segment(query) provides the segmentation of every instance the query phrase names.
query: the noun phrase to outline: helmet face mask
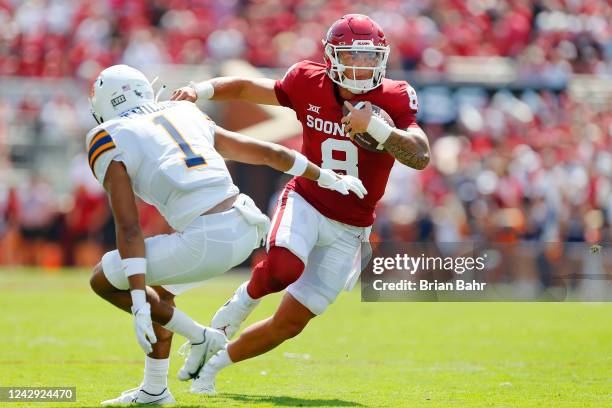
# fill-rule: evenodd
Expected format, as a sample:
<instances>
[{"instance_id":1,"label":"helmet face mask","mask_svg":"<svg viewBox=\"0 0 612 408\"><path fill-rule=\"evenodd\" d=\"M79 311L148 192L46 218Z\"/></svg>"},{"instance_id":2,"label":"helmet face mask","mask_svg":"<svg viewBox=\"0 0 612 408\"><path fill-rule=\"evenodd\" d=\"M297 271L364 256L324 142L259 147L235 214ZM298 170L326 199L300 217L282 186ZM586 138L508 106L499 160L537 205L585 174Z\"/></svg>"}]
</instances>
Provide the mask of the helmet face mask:
<instances>
[{"instance_id":1,"label":"helmet face mask","mask_svg":"<svg viewBox=\"0 0 612 408\"><path fill-rule=\"evenodd\" d=\"M384 77L390 48L380 27L368 17L363 15L353 14L342 17L331 26L323 42L325 49L324 57L327 65L326 72L333 82L355 94L365 93L381 85Z\"/></svg>"},{"instance_id":2,"label":"helmet face mask","mask_svg":"<svg viewBox=\"0 0 612 408\"><path fill-rule=\"evenodd\" d=\"M387 61L389 52L389 47L369 45L336 46L328 43L325 48L326 58L330 61L328 69L328 74L333 82L343 87L356 94L364 93L374 89L380 85L385 74Z\"/></svg>"},{"instance_id":3,"label":"helmet face mask","mask_svg":"<svg viewBox=\"0 0 612 408\"><path fill-rule=\"evenodd\" d=\"M98 77L93 83L90 94L90 106L92 115L98 124L102 123L120 115L120 114L141 105L154 101L153 89L151 84L142 72L126 65L114 65L102 71Z\"/></svg>"},{"instance_id":4,"label":"helmet face mask","mask_svg":"<svg viewBox=\"0 0 612 408\"><path fill-rule=\"evenodd\" d=\"M91 113L98 125L104 122L103 117L98 115L94 106L98 106L96 95L96 86L100 87L103 83L103 80L100 75L94 82L91 87L89 98L90 108Z\"/></svg>"}]
</instances>

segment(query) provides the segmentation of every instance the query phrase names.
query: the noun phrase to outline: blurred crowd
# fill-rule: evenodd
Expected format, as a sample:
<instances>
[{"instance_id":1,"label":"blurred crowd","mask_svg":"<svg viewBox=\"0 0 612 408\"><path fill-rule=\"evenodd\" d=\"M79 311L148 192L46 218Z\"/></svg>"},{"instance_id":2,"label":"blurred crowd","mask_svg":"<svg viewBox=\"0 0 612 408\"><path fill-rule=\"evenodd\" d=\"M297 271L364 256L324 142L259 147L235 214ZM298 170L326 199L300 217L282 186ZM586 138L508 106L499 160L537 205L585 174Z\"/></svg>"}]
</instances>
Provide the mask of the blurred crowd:
<instances>
[{"instance_id":1,"label":"blurred crowd","mask_svg":"<svg viewBox=\"0 0 612 408\"><path fill-rule=\"evenodd\" d=\"M116 248L114 222L105 192L91 174L84 156L77 156L71 166L70 175L75 187L70 194L59 194L43 176L33 175L29 183L16 187L8 187L0 185L0 264L17 265L38 265L53 269L66 265L89 266L97 264L104 252ZM143 234L150 236L171 232L170 227L152 206L139 202L138 206Z\"/></svg>"},{"instance_id":2,"label":"blurred crowd","mask_svg":"<svg viewBox=\"0 0 612 408\"><path fill-rule=\"evenodd\" d=\"M463 242L467 240L489 240L507 242L527 240L599 243L612 241L612 110L595 110L589 105L575 101L563 94L527 91L520 96L501 90L489 97L474 98L474 90L469 98L457 91L455 95L458 119L449 126L430 124L423 125L432 143L432 164L422 172L417 172L396 163L377 221L383 239L419 240L435 240L441 242Z\"/></svg>"},{"instance_id":3,"label":"blurred crowd","mask_svg":"<svg viewBox=\"0 0 612 408\"><path fill-rule=\"evenodd\" d=\"M506 56L514 58L519 63L523 73L563 78L572 73L612 74L612 4L607 0L411 0L356 0L105 0L97 1L75 0L0 0L0 75L60 77L78 77L90 80L104 67L122 61L141 69L167 63L198 64L204 59L242 58L259 67L286 67L301 59L321 60L321 40L329 25L342 14L356 12L368 14L381 24L393 46L389 68L423 71L445 71L447 57L456 56Z\"/></svg>"},{"instance_id":4,"label":"blurred crowd","mask_svg":"<svg viewBox=\"0 0 612 408\"><path fill-rule=\"evenodd\" d=\"M599 243L612 241L612 110L595 110L589 105L573 100L563 93L526 91L519 95L503 90L490 94L477 88L465 88L448 95L451 100L440 104L440 95L431 96L426 88L421 90L423 118L433 115L428 106L436 105L435 115L452 116L450 122L438 123L432 118L422 123L431 141L433 162L423 171L416 171L396 163L384 197L378 209L373 239L379 240L458 242L489 240L500 242L517 242L523 240ZM29 184L13 188L0 187L0 263L70 264L89 265L96 262L101 254L114 246L113 222L105 194L88 169L84 155L73 159L68 171L74 188L72 194L62 195L55 191L43 174L33 175ZM147 236L168 232L169 228L152 207L141 204L142 225ZM274 206L260 201L259 206L271 212ZM444 114L442 106L453 106L453 113ZM268 185L276 184L280 180L270 179Z\"/></svg>"},{"instance_id":5,"label":"blurred crowd","mask_svg":"<svg viewBox=\"0 0 612 408\"><path fill-rule=\"evenodd\" d=\"M444 72L448 56L495 55L511 57L522 76L565 81L572 74L612 75L612 4L607 0L477 1L431 0L397 1L304 1L112 0L92 2L77 0L0 0L0 76L72 78L88 83L103 67L120 61L144 69L168 63L195 64L239 57L261 67L286 67L303 58L322 60L320 40L330 23L348 10L368 13L384 27L392 44L390 68L421 72ZM506 242L523 240L588 242L611 242L612 236L612 109L597 107L571 98L567 92L525 88L518 90L425 86L418 89L420 104L419 120L430 138L433 161L425 171L418 172L396 164L385 195L380 205L373 239L382 240L457 242L485 239ZM114 247L114 226L105 194L92 176L83 154L62 165L72 190L60 193L48 176L44 159L50 157L51 146L82 151L82 137L93 124L84 92L76 99L60 87L46 100L25 88L18 98L0 94L0 176L23 162L35 163L28 182L18 185L0 177L0 264L26 264L52 267L95 264L104 252ZM170 230L152 207L140 204L144 234L153 235ZM257 202L263 209L269 203Z\"/></svg>"}]
</instances>

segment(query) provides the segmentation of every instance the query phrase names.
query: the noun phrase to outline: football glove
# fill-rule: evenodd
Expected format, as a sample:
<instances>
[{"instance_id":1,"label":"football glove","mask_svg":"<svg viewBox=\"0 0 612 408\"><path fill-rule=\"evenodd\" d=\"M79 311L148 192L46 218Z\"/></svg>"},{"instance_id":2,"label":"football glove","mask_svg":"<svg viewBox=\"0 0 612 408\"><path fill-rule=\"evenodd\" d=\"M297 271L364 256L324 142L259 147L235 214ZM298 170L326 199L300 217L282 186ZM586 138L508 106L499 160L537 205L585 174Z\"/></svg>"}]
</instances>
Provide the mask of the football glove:
<instances>
[{"instance_id":1,"label":"football glove","mask_svg":"<svg viewBox=\"0 0 612 408\"><path fill-rule=\"evenodd\" d=\"M336 191L344 195L346 195L352 192L358 196L361 200L367 193L367 191L360 180L358 178L348 175L340 175L328 169L321 169L321 173L317 182L320 187Z\"/></svg>"},{"instance_id":2,"label":"football glove","mask_svg":"<svg viewBox=\"0 0 612 408\"><path fill-rule=\"evenodd\" d=\"M156 336L153 329L150 310L150 303L146 303L136 310L132 306L132 313L134 317L134 327L136 334L137 340L140 346L146 354L150 354L152 351L152 345L157 342Z\"/></svg>"}]
</instances>

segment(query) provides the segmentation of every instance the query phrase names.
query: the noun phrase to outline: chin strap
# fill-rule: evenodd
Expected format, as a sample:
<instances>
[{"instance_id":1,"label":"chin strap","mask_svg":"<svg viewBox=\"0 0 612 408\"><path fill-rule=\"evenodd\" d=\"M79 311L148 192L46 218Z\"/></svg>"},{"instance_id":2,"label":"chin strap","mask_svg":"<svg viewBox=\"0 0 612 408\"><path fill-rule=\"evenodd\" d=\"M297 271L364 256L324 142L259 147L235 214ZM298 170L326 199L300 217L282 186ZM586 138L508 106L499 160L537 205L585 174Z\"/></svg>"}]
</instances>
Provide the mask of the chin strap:
<instances>
[{"instance_id":1,"label":"chin strap","mask_svg":"<svg viewBox=\"0 0 612 408\"><path fill-rule=\"evenodd\" d=\"M157 103L160 96L166 88L167 86L166 84L162 84L162 85L155 94L154 101L155 102ZM156 76L151 82L151 86L153 89L154 84L159 80L159 76Z\"/></svg>"},{"instance_id":2,"label":"chin strap","mask_svg":"<svg viewBox=\"0 0 612 408\"><path fill-rule=\"evenodd\" d=\"M157 103L160 96L166 88L167 87L166 84L162 84L162 85L158 91L156 92L154 100Z\"/></svg>"},{"instance_id":3,"label":"chin strap","mask_svg":"<svg viewBox=\"0 0 612 408\"><path fill-rule=\"evenodd\" d=\"M102 122L103 124L103 118L98 119L98 118L92 111L91 113L94 118L94 119L99 126Z\"/></svg>"},{"instance_id":4,"label":"chin strap","mask_svg":"<svg viewBox=\"0 0 612 408\"><path fill-rule=\"evenodd\" d=\"M373 78L368 79L364 80L354 80L344 77L342 81L342 85L350 91L355 94L362 94L367 92L373 89Z\"/></svg>"}]
</instances>

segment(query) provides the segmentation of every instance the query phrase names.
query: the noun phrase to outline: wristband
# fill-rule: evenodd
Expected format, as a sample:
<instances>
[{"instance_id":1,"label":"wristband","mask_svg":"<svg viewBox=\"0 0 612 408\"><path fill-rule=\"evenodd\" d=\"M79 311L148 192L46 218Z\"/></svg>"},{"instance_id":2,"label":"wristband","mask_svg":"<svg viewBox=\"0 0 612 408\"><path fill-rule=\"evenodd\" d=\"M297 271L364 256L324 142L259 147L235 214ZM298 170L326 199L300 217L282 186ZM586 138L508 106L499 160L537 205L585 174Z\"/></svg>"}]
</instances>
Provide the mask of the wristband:
<instances>
[{"instance_id":1,"label":"wristband","mask_svg":"<svg viewBox=\"0 0 612 408\"><path fill-rule=\"evenodd\" d=\"M309 161L305 156L298 152L294 150L294 162L292 166L289 170L285 171L285 173L290 175L299 176L303 175L307 168Z\"/></svg>"},{"instance_id":2,"label":"wristband","mask_svg":"<svg viewBox=\"0 0 612 408\"><path fill-rule=\"evenodd\" d=\"M199 83L190 82L189 86L193 88L195 91L198 99L211 99L214 94L214 88L212 84L208 81L204 81Z\"/></svg>"},{"instance_id":3,"label":"wristband","mask_svg":"<svg viewBox=\"0 0 612 408\"><path fill-rule=\"evenodd\" d=\"M133 275L140 274L146 274L146 270L147 266L146 258L127 258L121 260L122 267L124 271L126 277L129 277Z\"/></svg>"},{"instance_id":4,"label":"wristband","mask_svg":"<svg viewBox=\"0 0 612 408\"><path fill-rule=\"evenodd\" d=\"M383 119L373 114L368 124L367 131L375 140L381 144L384 144L391 134L393 130L393 127L386 123Z\"/></svg>"},{"instance_id":5,"label":"wristband","mask_svg":"<svg viewBox=\"0 0 612 408\"><path fill-rule=\"evenodd\" d=\"M146 303L146 297L145 290L137 289L135 290L131 290L130 293L132 300L132 311L135 312L142 308Z\"/></svg>"}]
</instances>

